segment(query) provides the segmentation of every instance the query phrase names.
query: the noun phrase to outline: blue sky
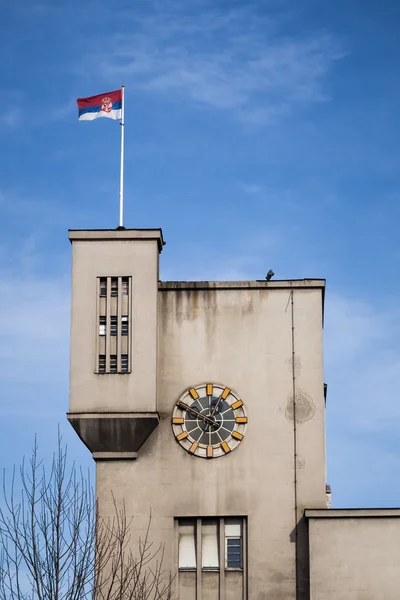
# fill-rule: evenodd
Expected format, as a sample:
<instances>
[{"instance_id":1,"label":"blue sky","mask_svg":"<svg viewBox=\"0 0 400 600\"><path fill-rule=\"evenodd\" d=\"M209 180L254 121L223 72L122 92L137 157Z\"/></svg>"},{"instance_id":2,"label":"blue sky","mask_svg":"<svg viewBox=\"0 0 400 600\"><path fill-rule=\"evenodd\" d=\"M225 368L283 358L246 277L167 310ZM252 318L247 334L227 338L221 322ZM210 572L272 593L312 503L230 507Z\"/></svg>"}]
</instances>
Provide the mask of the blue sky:
<instances>
[{"instance_id":1,"label":"blue sky","mask_svg":"<svg viewBox=\"0 0 400 600\"><path fill-rule=\"evenodd\" d=\"M10 466L29 450L36 432L44 453L54 449L58 422L73 459L92 469L91 458L67 425L70 256L67 228L112 228L118 225L119 124L106 120L78 123L75 99L126 86L125 226L132 227L162 227L167 244L161 258L161 279L258 279L272 267L277 278L326 277L325 378L328 384L327 425L328 476L335 506L399 506L400 478L398 375L400 364L399 320L398 241L400 170L399 124L400 88L398 73L400 3L388 0L338 1L334 2L267 0L244 3L236 0L121 0L118 5L100 0L95 2L16 0L3 7L0 28L2 108L0 115L0 195L1 229L0 295L1 465Z\"/></svg>"}]
</instances>

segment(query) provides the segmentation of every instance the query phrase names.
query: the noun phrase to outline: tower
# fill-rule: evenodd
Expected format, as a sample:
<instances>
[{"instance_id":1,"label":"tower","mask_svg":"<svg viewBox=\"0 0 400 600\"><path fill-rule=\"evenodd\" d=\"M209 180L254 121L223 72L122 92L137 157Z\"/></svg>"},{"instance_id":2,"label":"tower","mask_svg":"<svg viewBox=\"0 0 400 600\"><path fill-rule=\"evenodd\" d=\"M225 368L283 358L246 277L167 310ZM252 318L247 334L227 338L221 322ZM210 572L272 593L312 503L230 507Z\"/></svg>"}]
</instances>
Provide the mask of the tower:
<instances>
[{"instance_id":1,"label":"tower","mask_svg":"<svg viewBox=\"0 0 400 600\"><path fill-rule=\"evenodd\" d=\"M157 314L158 260L163 244L161 230L104 230L100 231L70 231L69 237L72 244L72 308L71 331L70 406L68 418L82 440L89 448L95 459L132 459L159 422L156 393L157 383Z\"/></svg>"},{"instance_id":2,"label":"tower","mask_svg":"<svg viewBox=\"0 0 400 600\"><path fill-rule=\"evenodd\" d=\"M101 514L112 513L111 491L117 500L125 502L137 536L144 530L151 508L153 541L165 544L165 565L175 576L175 596L181 600L240 600L258 598L260 594L266 599L308 598L308 535L303 516L305 508L325 508L325 417L322 348L324 280L213 282L159 282L158 259L164 243L161 230L120 230L71 231L72 257L71 385L69 420L96 460L96 486Z\"/></svg>"}]
</instances>

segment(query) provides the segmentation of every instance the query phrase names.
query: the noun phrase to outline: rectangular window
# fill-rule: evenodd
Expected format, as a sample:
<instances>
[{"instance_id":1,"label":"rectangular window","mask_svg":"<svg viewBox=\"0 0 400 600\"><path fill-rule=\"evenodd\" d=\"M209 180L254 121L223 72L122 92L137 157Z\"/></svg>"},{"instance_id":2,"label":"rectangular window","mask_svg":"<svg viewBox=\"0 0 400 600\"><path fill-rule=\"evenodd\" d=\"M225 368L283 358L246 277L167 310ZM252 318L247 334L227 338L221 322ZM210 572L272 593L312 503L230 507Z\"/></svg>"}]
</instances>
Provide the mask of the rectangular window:
<instances>
[{"instance_id":1,"label":"rectangular window","mask_svg":"<svg viewBox=\"0 0 400 600\"><path fill-rule=\"evenodd\" d=\"M100 316L99 319L99 335L101 336L105 336L106 334L106 316Z\"/></svg>"},{"instance_id":2,"label":"rectangular window","mask_svg":"<svg viewBox=\"0 0 400 600\"><path fill-rule=\"evenodd\" d=\"M242 519L225 519L225 568L241 569L243 565L242 554Z\"/></svg>"},{"instance_id":3,"label":"rectangular window","mask_svg":"<svg viewBox=\"0 0 400 600\"><path fill-rule=\"evenodd\" d=\"M131 296L132 280L130 276L113 276L105 277L97 277L96 315L95 350L96 361L94 367L95 373L124 374L130 373L131 366L132 328L131 318L132 300Z\"/></svg>"},{"instance_id":4,"label":"rectangular window","mask_svg":"<svg viewBox=\"0 0 400 600\"><path fill-rule=\"evenodd\" d=\"M110 335L112 336L116 336L118 332L118 317L116 316L111 316L110 319Z\"/></svg>"},{"instance_id":5,"label":"rectangular window","mask_svg":"<svg viewBox=\"0 0 400 600\"><path fill-rule=\"evenodd\" d=\"M116 297L114 296L118 296L118 278L111 278L111 296Z\"/></svg>"},{"instance_id":6,"label":"rectangular window","mask_svg":"<svg viewBox=\"0 0 400 600\"><path fill-rule=\"evenodd\" d=\"M218 535L219 534L218 527L218 521L216 520L207 519L202 521L201 532L202 569L219 569L219 564Z\"/></svg>"},{"instance_id":7,"label":"rectangular window","mask_svg":"<svg viewBox=\"0 0 400 600\"><path fill-rule=\"evenodd\" d=\"M106 371L106 357L103 353L102 355L99 355L99 360L98 369L99 373L105 373Z\"/></svg>"},{"instance_id":8,"label":"rectangular window","mask_svg":"<svg viewBox=\"0 0 400 600\"><path fill-rule=\"evenodd\" d=\"M121 285L122 289L122 295L126 295L125 296L129 295L129 278L127 277L122 277Z\"/></svg>"},{"instance_id":9,"label":"rectangular window","mask_svg":"<svg viewBox=\"0 0 400 600\"><path fill-rule=\"evenodd\" d=\"M117 355L110 355L110 373L117 373Z\"/></svg>"},{"instance_id":10,"label":"rectangular window","mask_svg":"<svg viewBox=\"0 0 400 600\"><path fill-rule=\"evenodd\" d=\"M243 550L243 528L244 518L213 518L186 519L178 519L178 564L180 570L219 571L222 564L225 570L231 570L242 571L244 567ZM200 548L201 556L196 557L197 539L201 539Z\"/></svg>"},{"instance_id":11,"label":"rectangular window","mask_svg":"<svg viewBox=\"0 0 400 600\"><path fill-rule=\"evenodd\" d=\"M178 542L179 562L178 560L179 569L188 570L192 570L196 569L196 541L195 534L196 522L193 520L184 520L179 522L179 537Z\"/></svg>"},{"instance_id":12,"label":"rectangular window","mask_svg":"<svg viewBox=\"0 0 400 600\"><path fill-rule=\"evenodd\" d=\"M100 297L106 297L107 295L107 278L103 277L101 278L100 279L99 285L100 293Z\"/></svg>"},{"instance_id":13,"label":"rectangular window","mask_svg":"<svg viewBox=\"0 0 400 600\"><path fill-rule=\"evenodd\" d=\"M128 317L127 315L121 317L121 335L123 336L127 336L129 332L128 329L129 326Z\"/></svg>"},{"instance_id":14,"label":"rectangular window","mask_svg":"<svg viewBox=\"0 0 400 600\"><path fill-rule=\"evenodd\" d=\"M128 355L126 354L121 354L121 372L123 373L127 373L128 371L129 364L128 363Z\"/></svg>"}]
</instances>

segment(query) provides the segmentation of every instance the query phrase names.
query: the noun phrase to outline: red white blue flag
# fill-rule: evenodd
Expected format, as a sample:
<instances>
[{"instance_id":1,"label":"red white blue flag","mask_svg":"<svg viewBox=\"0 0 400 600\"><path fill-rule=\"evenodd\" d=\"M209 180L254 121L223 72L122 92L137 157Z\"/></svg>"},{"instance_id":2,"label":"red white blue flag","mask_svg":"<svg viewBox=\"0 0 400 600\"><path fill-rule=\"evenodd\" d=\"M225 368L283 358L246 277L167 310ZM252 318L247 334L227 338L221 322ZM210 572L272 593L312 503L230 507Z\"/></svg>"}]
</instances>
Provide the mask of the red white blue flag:
<instances>
[{"instance_id":1,"label":"red white blue flag","mask_svg":"<svg viewBox=\"0 0 400 600\"><path fill-rule=\"evenodd\" d=\"M122 118L122 89L86 98L78 98L77 101L79 112L78 120L92 120L99 117L105 117L117 120Z\"/></svg>"}]
</instances>

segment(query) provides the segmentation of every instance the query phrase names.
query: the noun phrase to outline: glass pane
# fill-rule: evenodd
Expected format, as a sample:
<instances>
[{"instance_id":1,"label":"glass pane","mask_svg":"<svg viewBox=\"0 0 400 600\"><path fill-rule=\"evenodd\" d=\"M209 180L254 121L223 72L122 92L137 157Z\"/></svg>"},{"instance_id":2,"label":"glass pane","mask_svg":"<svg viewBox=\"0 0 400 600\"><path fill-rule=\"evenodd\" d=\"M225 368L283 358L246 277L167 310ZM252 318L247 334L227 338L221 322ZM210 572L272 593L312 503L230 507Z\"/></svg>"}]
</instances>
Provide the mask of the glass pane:
<instances>
[{"instance_id":1,"label":"glass pane","mask_svg":"<svg viewBox=\"0 0 400 600\"><path fill-rule=\"evenodd\" d=\"M225 519L225 547L226 553L225 562L226 568L235 568L239 569L242 568L242 519Z\"/></svg>"},{"instance_id":2,"label":"glass pane","mask_svg":"<svg viewBox=\"0 0 400 600\"><path fill-rule=\"evenodd\" d=\"M241 519L226 519L225 522L225 536L228 537L241 537Z\"/></svg>"},{"instance_id":3,"label":"glass pane","mask_svg":"<svg viewBox=\"0 0 400 600\"><path fill-rule=\"evenodd\" d=\"M217 520L204 520L202 523L202 568L219 568L218 538L218 524Z\"/></svg>"},{"instance_id":4,"label":"glass pane","mask_svg":"<svg viewBox=\"0 0 400 600\"><path fill-rule=\"evenodd\" d=\"M116 278L112 278L111 281L111 296L118 296L118 279Z\"/></svg>"},{"instance_id":5,"label":"glass pane","mask_svg":"<svg viewBox=\"0 0 400 600\"><path fill-rule=\"evenodd\" d=\"M195 536L195 521L179 521L179 569L191 568L196 569L196 559Z\"/></svg>"},{"instance_id":6,"label":"glass pane","mask_svg":"<svg viewBox=\"0 0 400 600\"><path fill-rule=\"evenodd\" d=\"M100 295L101 297L105 297L107 294L107 279L105 278L100 278Z\"/></svg>"},{"instance_id":7,"label":"glass pane","mask_svg":"<svg viewBox=\"0 0 400 600\"><path fill-rule=\"evenodd\" d=\"M124 277L122 279L122 294L124 295L128 295L129 289L129 282L128 278Z\"/></svg>"},{"instance_id":8,"label":"glass pane","mask_svg":"<svg viewBox=\"0 0 400 600\"><path fill-rule=\"evenodd\" d=\"M242 568L242 547L240 538L227 538L226 553L226 568Z\"/></svg>"}]
</instances>

